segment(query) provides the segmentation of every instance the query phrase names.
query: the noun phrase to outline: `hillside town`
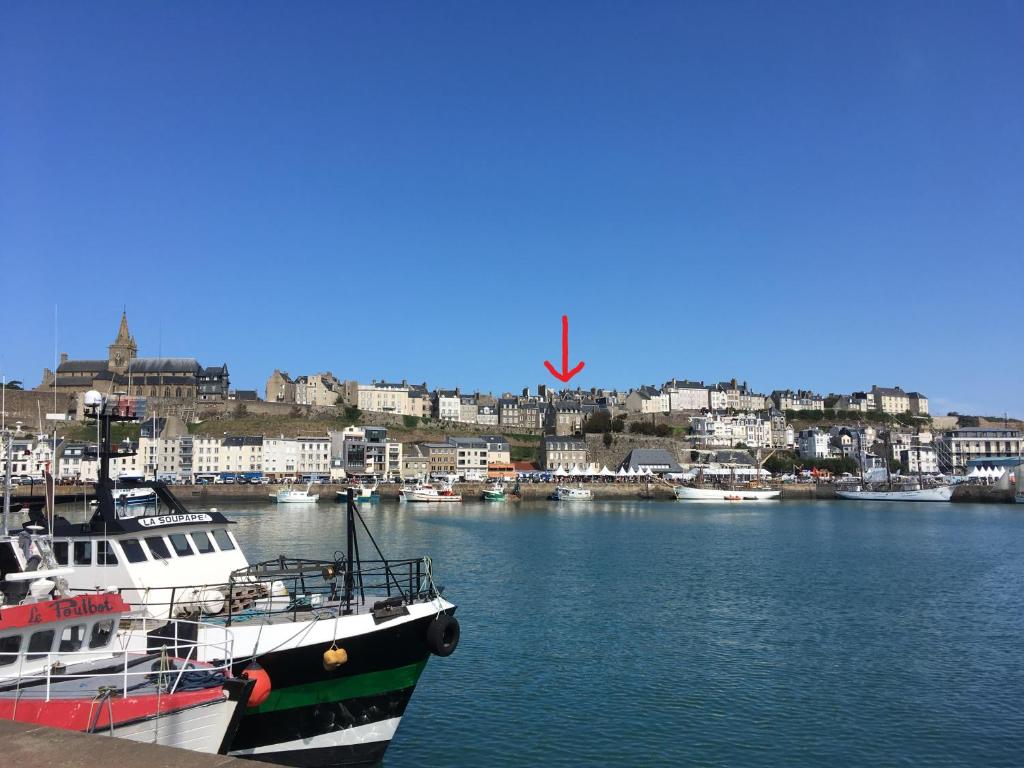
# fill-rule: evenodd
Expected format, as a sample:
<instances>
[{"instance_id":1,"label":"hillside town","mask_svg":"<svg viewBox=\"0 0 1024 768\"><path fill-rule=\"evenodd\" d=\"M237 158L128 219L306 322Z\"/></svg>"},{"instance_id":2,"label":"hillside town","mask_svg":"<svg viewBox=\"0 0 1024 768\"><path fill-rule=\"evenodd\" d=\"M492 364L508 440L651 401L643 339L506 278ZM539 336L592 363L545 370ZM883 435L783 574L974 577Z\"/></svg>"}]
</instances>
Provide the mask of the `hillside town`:
<instances>
[{"instance_id":1,"label":"hillside town","mask_svg":"<svg viewBox=\"0 0 1024 768\"><path fill-rule=\"evenodd\" d=\"M5 391L4 422L15 430L11 474L20 481L40 480L47 468L61 481L95 481L97 466L89 440L66 437L69 424L82 421L81 399L86 391L131 395L144 400L148 417L138 434L124 438L132 456L117 460L112 471L172 482L333 481L366 474L385 480L424 479L438 474L477 480L512 477L523 473L645 471L668 475L690 467L749 466L773 461L785 469L861 472L882 466L907 473L959 474L1020 459L1022 448L1021 430L1016 426L987 424L954 415L932 416L926 394L896 386L873 385L846 393L821 394L803 388L757 392L740 380L710 382L681 378L625 390L538 387L497 394L430 386L425 382L343 379L328 371L295 375L276 369L268 376L263 393L231 388L227 363L205 366L192 357L140 357L125 313L105 358L71 359L63 353L55 370L44 369L40 384L30 392ZM311 414L336 414L346 426L308 434L228 433L207 428L221 423L210 415L242 413L287 414L300 421ZM45 426L37 415L40 393L65 406ZM429 431L434 439L401 439L412 426ZM18 394L28 406L17 410Z\"/></svg>"}]
</instances>

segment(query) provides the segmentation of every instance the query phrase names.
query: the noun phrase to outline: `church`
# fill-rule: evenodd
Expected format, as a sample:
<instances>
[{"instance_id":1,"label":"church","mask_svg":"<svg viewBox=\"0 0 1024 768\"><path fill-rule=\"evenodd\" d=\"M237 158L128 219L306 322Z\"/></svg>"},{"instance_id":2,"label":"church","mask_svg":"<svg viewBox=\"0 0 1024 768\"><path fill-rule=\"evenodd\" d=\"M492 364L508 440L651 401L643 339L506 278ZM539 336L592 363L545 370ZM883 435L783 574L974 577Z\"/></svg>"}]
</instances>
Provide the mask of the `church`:
<instances>
[{"instance_id":1,"label":"church","mask_svg":"<svg viewBox=\"0 0 1024 768\"><path fill-rule=\"evenodd\" d=\"M136 341L129 331L126 313L122 314L117 336L109 346L107 359L69 360L67 353L62 353L56 373L44 368L42 384L36 389L72 394L94 389L104 394L116 393L191 402L220 401L228 399L229 380L227 364L205 368L193 358L169 357L138 357Z\"/></svg>"}]
</instances>

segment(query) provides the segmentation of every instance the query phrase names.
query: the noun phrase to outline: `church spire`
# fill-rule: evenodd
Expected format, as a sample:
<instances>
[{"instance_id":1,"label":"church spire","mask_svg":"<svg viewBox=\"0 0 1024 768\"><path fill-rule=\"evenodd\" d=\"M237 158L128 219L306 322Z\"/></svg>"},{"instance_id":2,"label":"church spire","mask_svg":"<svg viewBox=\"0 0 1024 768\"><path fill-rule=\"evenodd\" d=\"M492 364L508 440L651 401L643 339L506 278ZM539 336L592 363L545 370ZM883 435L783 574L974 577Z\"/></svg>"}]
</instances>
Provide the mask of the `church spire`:
<instances>
[{"instance_id":1,"label":"church spire","mask_svg":"<svg viewBox=\"0 0 1024 768\"><path fill-rule=\"evenodd\" d=\"M128 327L126 314L126 310L124 308L123 310L118 333L114 343L117 344L124 344L129 343L132 339Z\"/></svg>"}]
</instances>

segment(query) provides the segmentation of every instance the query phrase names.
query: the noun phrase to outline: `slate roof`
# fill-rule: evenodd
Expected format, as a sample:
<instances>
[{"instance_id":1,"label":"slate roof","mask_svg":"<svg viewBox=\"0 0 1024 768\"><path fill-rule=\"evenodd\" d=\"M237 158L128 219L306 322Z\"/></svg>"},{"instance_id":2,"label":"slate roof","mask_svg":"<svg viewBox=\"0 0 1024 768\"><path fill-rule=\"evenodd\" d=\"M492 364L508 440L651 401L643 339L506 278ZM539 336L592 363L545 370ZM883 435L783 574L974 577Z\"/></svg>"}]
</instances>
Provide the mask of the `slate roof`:
<instances>
[{"instance_id":1,"label":"slate roof","mask_svg":"<svg viewBox=\"0 0 1024 768\"><path fill-rule=\"evenodd\" d=\"M222 445L235 447L246 446L261 446L263 443L263 436L228 436L223 439Z\"/></svg>"},{"instance_id":2,"label":"slate roof","mask_svg":"<svg viewBox=\"0 0 1024 768\"><path fill-rule=\"evenodd\" d=\"M631 450L621 465L625 470L631 467L635 470L650 466L652 471L681 472L682 468L667 449L641 449L637 448Z\"/></svg>"},{"instance_id":3,"label":"slate roof","mask_svg":"<svg viewBox=\"0 0 1024 768\"><path fill-rule=\"evenodd\" d=\"M158 357L154 358L134 358L129 363L129 371L134 374L139 373L197 373L203 369L195 358L185 358Z\"/></svg>"},{"instance_id":4,"label":"slate roof","mask_svg":"<svg viewBox=\"0 0 1024 768\"><path fill-rule=\"evenodd\" d=\"M101 371L105 371L108 369L109 361L105 359L103 360L69 360L60 364L57 369L57 373L71 373Z\"/></svg>"}]
</instances>

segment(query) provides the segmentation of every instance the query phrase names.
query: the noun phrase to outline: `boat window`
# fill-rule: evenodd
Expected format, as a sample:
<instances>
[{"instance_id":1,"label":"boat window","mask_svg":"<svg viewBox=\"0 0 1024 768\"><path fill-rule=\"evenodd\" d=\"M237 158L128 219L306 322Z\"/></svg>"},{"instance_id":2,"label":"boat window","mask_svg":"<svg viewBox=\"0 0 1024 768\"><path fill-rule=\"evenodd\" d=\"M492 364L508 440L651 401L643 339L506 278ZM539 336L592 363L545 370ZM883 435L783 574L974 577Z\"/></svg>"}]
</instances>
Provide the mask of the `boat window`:
<instances>
[{"instance_id":1,"label":"boat window","mask_svg":"<svg viewBox=\"0 0 1024 768\"><path fill-rule=\"evenodd\" d=\"M117 565L117 558L110 541L99 541L97 553L97 565Z\"/></svg>"},{"instance_id":2,"label":"boat window","mask_svg":"<svg viewBox=\"0 0 1024 768\"><path fill-rule=\"evenodd\" d=\"M189 556L194 554L185 535L180 533L178 534L172 534L168 536L171 544L176 554L180 557Z\"/></svg>"},{"instance_id":3,"label":"boat window","mask_svg":"<svg viewBox=\"0 0 1024 768\"><path fill-rule=\"evenodd\" d=\"M125 556L129 562L134 563L146 561L146 554L140 542L136 539L125 539L120 541L120 545Z\"/></svg>"},{"instance_id":4,"label":"boat window","mask_svg":"<svg viewBox=\"0 0 1024 768\"><path fill-rule=\"evenodd\" d=\"M221 551L229 551L234 549L235 547L227 531L223 529L217 529L212 532L218 546Z\"/></svg>"},{"instance_id":5,"label":"boat window","mask_svg":"<svg viewBox=\"0 0 1024 768\"><path fill-rule=\"evenodd\" d=\"M110 643L114 630L114 623L113 619L107 619L98 622L93 625L90 636L89 645L90 649L104 647Z\"/></svg>"},{"instance_id":6,"label":"boat window","mask_svg":"<svg viewBox=\"0 0 1024 768\"><path fill-rule=\"evenodd\" d=\"M12 663L17 659L22 639L20 634L4 637L0 637L0 667Z\"/></svg>"},{"instance_id":7,"label":"boat window","mask_svg":"<svg viewBox=\"0 0 1024 768\"><path fill-rule=\"evenodd\" d=\"M85 541L75 541L73 548L73 557L75 565L90 565L92 561L92 540Z\"/></svg>"},{"instance_id":8,"label":"boat window","mask_svg":"<svg viewBox=\"0 0 1024 768\"><path fill-rule=\"evenodd\" d=\"M147 537L145 540L151 553L154 558L166 559L170 559L171 555L166 543L162 537L157 536L153 537Z\"/></svg>"},{"instance_id":9,"label":"boat window","mask_svg":"<svg viewBox=\"0 0 1024 768\"><path fill-rule=\"evenodd\" d=\"M68 565L68 560L69 546L67 541L55 541L53 544L53 553L58 564L64 566Z\"/></svg>"},{"instance_id":10,"label":"boat window","mask_svg":"<svg viewBox=\"0 0 1024 768\"><path fill-rule=\"evenodd\" d=\"M31 635L29 642L27 658L31 660L46 656L51 650L55 635L55 631L51 629L36 632Z\"/></svg>"},{"instance_id":11,"label":"boat window","mask_svg":"<svg viewBox=\"0 0 1024 768\"><path fill-rule=\"evenodd\" d=\"M77 624L79 625L67 626L63 628L58 648L59 652L76 652L80 650L84 641L86 624Z\"/></svg>"},{"instance_id":12,"label":"boat window","mask_svg":"<svg viewBox=\"0 0 1024 768\"><path fill-rule=\"evenodd\" d=\"M191 534L197 550L200 554L204 554L213 552L214 548L213 544L205 532L200 531L196 531Z\"/></svg>"}]
</instances>

